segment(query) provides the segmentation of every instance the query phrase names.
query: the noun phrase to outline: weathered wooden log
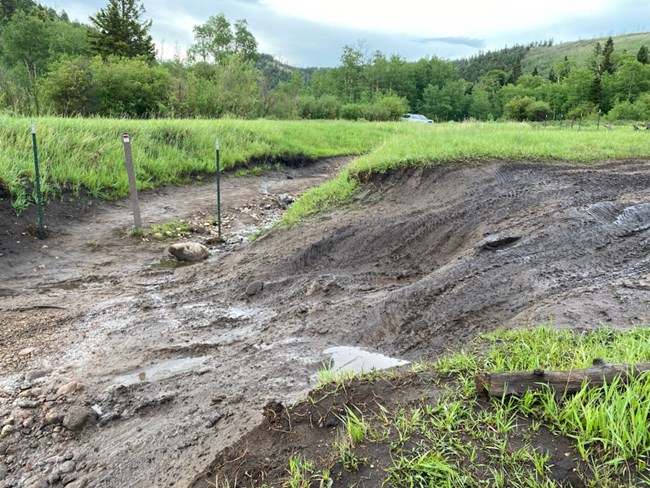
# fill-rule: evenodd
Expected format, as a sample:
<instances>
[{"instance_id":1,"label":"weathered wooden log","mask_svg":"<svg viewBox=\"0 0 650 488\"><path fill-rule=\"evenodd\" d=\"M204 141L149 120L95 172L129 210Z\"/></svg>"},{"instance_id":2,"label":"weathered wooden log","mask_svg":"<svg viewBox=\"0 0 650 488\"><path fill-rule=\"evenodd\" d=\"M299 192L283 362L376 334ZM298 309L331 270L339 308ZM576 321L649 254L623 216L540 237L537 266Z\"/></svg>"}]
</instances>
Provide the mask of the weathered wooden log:
<instances>
[{"instance_id":1,"label":"weathered wooden log","mask_svg":"<svg viewBox=\"0 0 650 488\"><path fill-rule=\"evenodd\" d=\"M585 382L594 387L599 387L610 383L617 377L621 376L625 380L630 377L650 370L650 363L639 363L635 365L621 364L606 364L601 360L595 359L592 367L582 369L561 371L552 371L536 370L532 372L515 372L479 374L476 378L477 391L486 393L491 396L500 397L504 395L522 396L528 391L537 391L542 390L550 386L554 391L556 396L562 396L578 392Z\"/></svg>"}]
</instances>

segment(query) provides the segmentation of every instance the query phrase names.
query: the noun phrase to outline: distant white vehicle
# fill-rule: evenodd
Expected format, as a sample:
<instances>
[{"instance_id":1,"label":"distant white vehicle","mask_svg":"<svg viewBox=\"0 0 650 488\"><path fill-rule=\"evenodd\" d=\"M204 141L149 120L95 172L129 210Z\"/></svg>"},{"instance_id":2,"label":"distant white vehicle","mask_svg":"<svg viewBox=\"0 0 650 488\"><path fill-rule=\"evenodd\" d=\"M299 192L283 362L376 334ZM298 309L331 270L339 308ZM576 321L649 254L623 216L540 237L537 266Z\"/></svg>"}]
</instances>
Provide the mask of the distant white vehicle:
<instances>
[{"instance_id":1,"label":"distant white vehicle","mask_svg":"<svg viewBox=\"0 0 650 488\"><path fill-rule=\"evenodd\" d=\"M401 119L401 120L410 122L427 123L433 123L433 121L424 116L419 114L414 114L408 113L404 115L403 115Z\"/></svg>"}]
</instances>

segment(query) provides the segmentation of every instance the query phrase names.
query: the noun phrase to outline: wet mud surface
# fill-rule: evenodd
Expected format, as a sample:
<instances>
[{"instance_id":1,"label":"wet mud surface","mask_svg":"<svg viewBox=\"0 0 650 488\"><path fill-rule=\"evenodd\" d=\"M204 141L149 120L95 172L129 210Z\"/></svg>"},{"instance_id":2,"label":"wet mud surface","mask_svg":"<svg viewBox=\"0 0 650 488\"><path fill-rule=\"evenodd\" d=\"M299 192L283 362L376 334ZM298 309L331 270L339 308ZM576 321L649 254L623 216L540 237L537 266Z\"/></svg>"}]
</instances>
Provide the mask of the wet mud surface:
<instances>
[{"instance_id":1,"label":"wet mud surface","mask_svg":"<svg viewBox=\"0 0 650 488\"><path fill-rule=\"evenodd\" d=\"M128 201L74 208L63 203L51 206L46 215L50 234L43 242L29 235L26 222L1 209L0 266L0 486L188 486L220 453L262 422L264 405L273 402L291 403L314 384L316 372L333 357L328 348L354 346L403 360L431 359L487 330L553 321L556 327L627 327L647 324L650 310L650 162L644 161L575 165L522 162L467 163L409 170L368 180L350 205L319 215L300 227L275 231L249 246L242 237L281 216L278 195L297 195L332 175L347 160L333 159L258 177L224 179L224 217L227 243L211 245L211 258L195 265L169 268L159 265L169 244L130 237ZM215 214L215 192L212 184L180 188L167 188L141 196L143 219L149 225L179 219L207 219Z\"/></svg>"}]
</instances>

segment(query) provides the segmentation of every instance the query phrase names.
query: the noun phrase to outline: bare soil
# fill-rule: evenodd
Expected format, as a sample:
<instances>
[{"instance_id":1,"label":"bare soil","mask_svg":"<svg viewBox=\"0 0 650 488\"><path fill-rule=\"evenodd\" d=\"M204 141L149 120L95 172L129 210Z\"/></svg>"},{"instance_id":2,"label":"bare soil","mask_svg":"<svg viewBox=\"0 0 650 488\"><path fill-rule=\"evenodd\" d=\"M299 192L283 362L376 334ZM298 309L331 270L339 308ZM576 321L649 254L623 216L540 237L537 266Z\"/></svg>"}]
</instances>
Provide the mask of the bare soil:
<instances>
[{"instance_id":1,"label":"bare soil","mask_svg":"<svg viewBox=\"0 0 650 488\"><path fill-rule=\"evenodd\" d=\"M290 404L314 385L314 375L329 356L323 350L336 345L359 346L408 360L433 358L487 330L553 321L555 327L625 327L647 325L650 307L650 176L648 160L579 165L520 162L466 163L409 170L368 179L352 204L318 215L299 227L274 231L251 245L244 236L282 215L278 195L297 195L330 176L346 163L344 157L249 178L226 177L222 182L227 243L213 245L210 259L190 266L169 267L164 264L168 242L131 237L129 201L100 204L81 200L51 203L47 211L48 239L41 241L33 237L33 210L15 219L5 198L0 204L0 418L4 425L0 445L0 486L185 486L202 482L200 475L226 449L262 423L263 406L275 401ZM179 188L171 187L142 195L143 220L149 225L184 219L203 224L216 213L214 183ZM208 231L192 238L205 241L215 229L208 225ZM80 411L89 419L83 426L74 425Z\"/></svg>"}]
</instances>

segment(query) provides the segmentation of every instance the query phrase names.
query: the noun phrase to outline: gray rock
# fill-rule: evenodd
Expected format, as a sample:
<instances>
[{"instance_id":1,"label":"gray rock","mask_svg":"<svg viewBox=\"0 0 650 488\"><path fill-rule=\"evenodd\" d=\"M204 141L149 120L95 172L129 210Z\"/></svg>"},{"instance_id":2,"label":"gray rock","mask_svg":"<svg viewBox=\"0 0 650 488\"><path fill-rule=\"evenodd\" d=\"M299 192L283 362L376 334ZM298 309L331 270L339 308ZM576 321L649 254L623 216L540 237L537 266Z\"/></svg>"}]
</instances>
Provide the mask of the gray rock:
<instances>
[{"instance_id":1,"label":"gray rock","mask_svg":"<svg viewBox=\"0 0 650 488\"><path fill-rule=\"evenodd\" d=\"M260 281L256 281L252 283L247 286L246 290L246 294L249 296L253 296L262 291L264 287L264 283Z\"/></svg>"},{"instance_id":2,"label":"gray rock","mask_svg":"<svg viewBox=\"0 0 650 488\"><path fill-rule=\"evenodd\" d=\"M3 437L9 436L11 434L15 431L15 427L12 425L5 425L0 432L0 436Z\"/></svg>"},{"instance_id":3,"label":"gray rock","mask_svg":"<svg viewBox=\"0 0 650 488\"><path fill-rule=\"evenodd\" d=\"M0 463L0 481L4 480L6 477L8 473L8 469L6 465L4 463Z\"/></svg>"},{"instance_id":4,"label":"gray rock","mask_svg":"<svg viewBox=\"0 0 650 488\"><path fill-rule=\"evenodd\" d=\"M61 474L58 470L54 470L48 477L47 479L49 484L53 485L59 482L61 478Z\"/></svg>"},{"instance_id":5,"label":"gray rock","mask_svg":"<svg viewBox=\"0 0 650 488\"><path fill-rule=\"evenodd\" d=\"M91 408L83 406L73 406L65 415L63 419L63 426L72 431L81 431L87 423L96 421L97 417L97 413Z\"/></svg>"},{"instance_id":6,"label":"gray rock","mask_svg":"<svg viewBox=\"0 0 650 488\"><path fill-rule=\"evenodd\" d=\"M0 455L4 455L7 451L8 450L8 446L6 443L2 442L0 442Z\"/></svg>"},{"instance_id":7,"label":"gray rock","mask_svg":"<svg viewBox=\"0 0 650 488\"><path fill-rule=\"evenodd\" d=\"M45 370L36 370L30 371L25 374L25 380L30 381L44 377L50 374L52 370L48 370L44 369Z\"/></svg>"},{"instance_id":8,"label":"gray rock","mask_svg":"<svg viewBox=\"0 0 650 488\"><path fill-rule=\"evenodd\" d=\"M27 488L48 488L48 483L46 479L42 479L28 485Z\"/></svg>"},{"instance_id":9,"label":"gray rock","mask_svg":"<svg viewBox=\"0 0 650 488\"><path fill-rule=\"evenodd\" d=\"M177 243L170 246L168 250L170 254L174 256L178 261L197 262L206 259L209 255L208 248L199 243L193 242L185 242L183 243Z\"/></svg>"},{"instance_id":10,"label":"gray rock","mask_svg":"<svg viewBox=\"0 0 650 488\"><path fill-rule=\"evenodd\" d=\"M59 466L59 470L60 472L65 474L73 472L76 468L76 465L74 461L65 461Z\"/></svg>"},{"instance_id":11,"label":"gray rock","mask_svg":"<svg viewBox=\"0 0 650 488\"><path fill-rule=\"evenodd\" d=\"M17 406L24 409L32 409L37 408L40 406L40 402L36 400L20 400L16 402Z\"/></svg>"},{"instance_id":12,"label":"gray rock","mask_svg":"<svg viewBox=\"0 0 650 488\"><path fill-rule=\"evenodd\" d=\"M294 201L293 197L290 196L286 194L282 194L277 196L277 201L280 207L284 209L287 209Z\"/></svg>"}]
</instances>

